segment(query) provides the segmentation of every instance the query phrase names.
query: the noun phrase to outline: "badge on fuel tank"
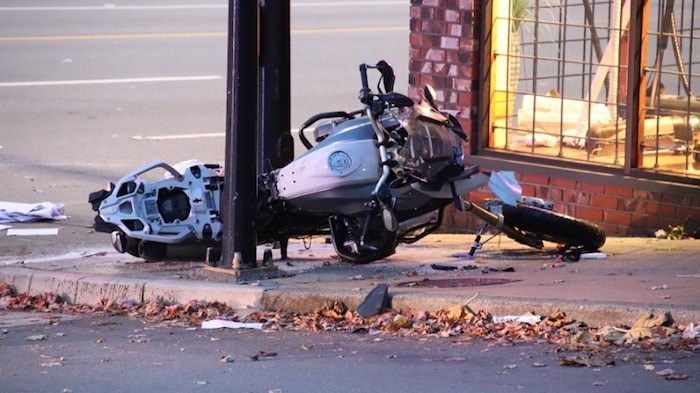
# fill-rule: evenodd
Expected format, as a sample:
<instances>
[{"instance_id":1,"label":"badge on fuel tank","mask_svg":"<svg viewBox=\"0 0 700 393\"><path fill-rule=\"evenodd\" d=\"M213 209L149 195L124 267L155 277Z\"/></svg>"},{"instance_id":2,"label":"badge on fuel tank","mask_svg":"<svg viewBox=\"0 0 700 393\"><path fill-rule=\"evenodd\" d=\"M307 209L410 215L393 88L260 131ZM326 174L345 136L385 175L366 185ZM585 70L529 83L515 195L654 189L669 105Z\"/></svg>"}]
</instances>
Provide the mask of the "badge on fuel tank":
<instances>
[{"instance_id":1,"label":"badge on fuel tank","mask_svg":"<svg viewBox=\"0 0 700 393\"><path fill-rule=\"evenodd\" d=\"M352 165L352 160L349 154L343 151L335 151L329 155L328 162L328 166L331 171L339 175L343 175L347 173L350 169Z\"/></svg>"}]
</instances>

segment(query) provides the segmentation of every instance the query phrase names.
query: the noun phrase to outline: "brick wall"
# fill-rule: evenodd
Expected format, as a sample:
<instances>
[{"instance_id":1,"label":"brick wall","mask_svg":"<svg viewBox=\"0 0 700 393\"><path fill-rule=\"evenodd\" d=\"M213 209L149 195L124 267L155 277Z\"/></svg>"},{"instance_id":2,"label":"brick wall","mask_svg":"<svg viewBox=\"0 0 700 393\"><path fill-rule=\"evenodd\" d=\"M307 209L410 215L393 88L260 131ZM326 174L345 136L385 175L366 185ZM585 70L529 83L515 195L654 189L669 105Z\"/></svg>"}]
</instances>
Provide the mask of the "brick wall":
<instances>
[{"instance_id":1,"label":"brick wall","mask_svg":"<svg viewBox=\"0 0 700 393\"><path fill-rule=\"evenodd\" d=\"M468 0L411 0L410 16L409 95L414 98L422 98L421 89L426 83L431 85L437 90L437 100L445 109L457 109L461 111L459 118L466 131L471 133L471 117L477 104L478 34L474 29L475 7L479 6L478 1ZM593 184L575 180L555 178L519 172L518 178L526 195L536 196L554 201L557 211L594 222L611 235L652 235L657 230L679 225L688 217L700 221L700 192L693 195L682 195L665 192L640 191L617 186ZM446 215L443 230L457 232L472 232L480 226L479 220L449 208ZM471 192L467 199L478 203L494 196L488 191Z\"/></svg>"},{"instance_id":2,"label":"brick wall","mask_svg":"<svg viewBox=\"0 0 700 393\"><path fill-rule=\"evenodd\" d=\"M686 219L691 218L697 221L700 217L700 195L683 195L664 192L641 191L617 186L595 184L572 180L533 175L526 173L516 173L516 177L522 186L524 194L554 201L556 211L593 222L610 235L630 235L653 236L655 231L683 224ZM470 214L459 212L450 207L445 217L442 230L452 232L472 232L479 228L481 221ZM466 197L469 201L479 204L495 196L485 188L471 193Z\"/></svg>"}]
</instances>

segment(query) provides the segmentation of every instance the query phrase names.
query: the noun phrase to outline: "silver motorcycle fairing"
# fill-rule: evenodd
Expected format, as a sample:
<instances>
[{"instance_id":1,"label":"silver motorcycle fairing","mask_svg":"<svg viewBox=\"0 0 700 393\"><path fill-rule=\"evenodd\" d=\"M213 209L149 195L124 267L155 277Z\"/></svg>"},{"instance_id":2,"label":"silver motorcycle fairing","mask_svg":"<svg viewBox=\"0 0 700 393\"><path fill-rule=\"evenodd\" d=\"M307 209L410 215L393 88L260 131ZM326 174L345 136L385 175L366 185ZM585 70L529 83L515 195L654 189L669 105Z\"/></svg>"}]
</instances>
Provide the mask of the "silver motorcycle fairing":
<instances>
[{"instance_id":1,"label":"silver motorcycle fairing","mask_svg":"<svg viewBox=\"0 0 700 393\"><path fill-rule=\"evenodd\" d=\"M456 195L461 196L469 192L488 184L489 180L488 176L480 172L479 172L468 177L456 179L457 180L452 181ZM438 190L432 190L421 183L412 183L411 187L417 191L435 199L454 199L454 194L449 182L445 184Z\"/></svg>"},{"instance_id":2,"label":"silver motorcycle fairing","mask_svg":"<svg viewBox=\"0 0 700 393\"><path fill-rule=\"evenodd\" d=\"M276 175L277 187L277 194L279 198L291 201L298 198L311 195L320 197L323 192L334 189L370 184L374 185L380 173L380 168L375 141L371 139L336 141L318 146L279 170ZM321 199L317 199L316 203L320 206L326 202Z\"/></svg>"},{"instance_id":3,"label":"silver motorcycle fairing","mask_svg":"<svg viewBox=\"0 0 700 393\"><path fill-rule=\"evenodd\" d=\"M127 175L118 181L106 198L99 205L98 213L104 222L115 226L130 238L147 240L169 244L180 243L189 239L204 240L220 240L222 225L219 215L223 179L221 167L186 161L172 166L162 161L155 161ZM161 180L151 182L144 179L141 175L159 168L166 170L166 177ZM175 208L181 211L169 216Z\"/></svg>"}]
</instances>

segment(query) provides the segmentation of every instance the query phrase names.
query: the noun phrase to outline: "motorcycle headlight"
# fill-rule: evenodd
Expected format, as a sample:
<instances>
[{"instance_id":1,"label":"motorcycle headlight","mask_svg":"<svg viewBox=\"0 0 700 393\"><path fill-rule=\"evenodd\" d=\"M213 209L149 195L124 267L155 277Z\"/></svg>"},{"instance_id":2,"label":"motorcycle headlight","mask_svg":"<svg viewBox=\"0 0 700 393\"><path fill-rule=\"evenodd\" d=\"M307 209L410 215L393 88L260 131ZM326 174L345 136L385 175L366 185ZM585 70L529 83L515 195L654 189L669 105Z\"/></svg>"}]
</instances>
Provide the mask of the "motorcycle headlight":
<instances>
[{"instance_id":1,"label":"motorcycle headlight","mask_svg":"<svg viewBox=\"0 0 700 393\"><path fill-rule=\"evenodd\" d=\"M460 138L454 133L448 125L413 113L408 117L401 120L406 136L402 145L397 151L398 155L397 160L408 172L417 175L428 183L433 183L441 186L444 181L450 177L458 175L463 167L463 152Z\"/></svg>"}]
</instances>

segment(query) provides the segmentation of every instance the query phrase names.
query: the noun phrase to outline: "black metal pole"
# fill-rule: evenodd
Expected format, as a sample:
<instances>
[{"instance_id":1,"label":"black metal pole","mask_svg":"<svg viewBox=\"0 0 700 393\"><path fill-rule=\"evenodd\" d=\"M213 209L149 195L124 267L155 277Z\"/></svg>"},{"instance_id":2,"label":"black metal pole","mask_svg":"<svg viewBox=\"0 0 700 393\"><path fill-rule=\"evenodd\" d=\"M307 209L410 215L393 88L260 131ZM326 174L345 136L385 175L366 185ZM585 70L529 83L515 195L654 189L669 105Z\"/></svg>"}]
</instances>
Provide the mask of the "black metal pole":
<instances>
[{"instance_id":1,"label":"black metal pole","mask_svg":"<svg viewBox=\"0 0 700 393\"><path fill-rule=\"evenodd\" d=\"M257 183L256 156L258 101L258 1L242 0L229 0L228 58L227 77L227 106L224 192L222 198L222 217L223 221L222 258L221 265L236 270L256 268L256 232L254 227Z\"/></svg>"},{"instance_id":2,"label":"black metal pole","mask_svg":"<svg viewBox=\"0 0 700 393\"><path fill-rule=\"evenodd\" d=\"M293 141L290 131L291 122L290 105L290 7L289 0L265 0L261 5L261 58L260 81L262 94L260 98L260 120L261 124L259 162L258 167L261 173L284 166L294 159L294 148Z\"/></svg>"}]
</instances>

